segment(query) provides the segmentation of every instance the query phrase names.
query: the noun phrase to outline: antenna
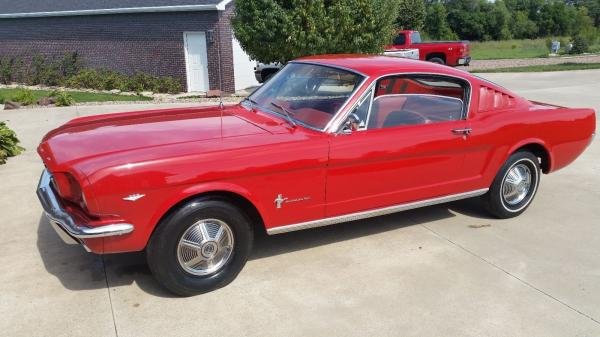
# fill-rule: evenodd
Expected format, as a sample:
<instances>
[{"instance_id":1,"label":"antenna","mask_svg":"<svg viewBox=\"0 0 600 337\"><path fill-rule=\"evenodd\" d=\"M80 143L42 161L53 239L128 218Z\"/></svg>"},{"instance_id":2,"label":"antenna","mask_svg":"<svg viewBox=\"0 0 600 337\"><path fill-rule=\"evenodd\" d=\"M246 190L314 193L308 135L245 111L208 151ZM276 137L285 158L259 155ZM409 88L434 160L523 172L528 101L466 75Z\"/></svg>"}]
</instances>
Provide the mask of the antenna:
<instances>
[{"instance_id":1,"label":"antenna","mask_svg":"<svg viewBox=\"0 0 600 337\"><path fill-rule=\"evenodd\" d=\"M217 47L218 60L219 66L218 64L219 82L219 106L222 110L224 107L223 98L223 94L222 73L222 69L221 54L220 50L221 46L221 29L217 28L218 35L217 36L217 42L218 46Z\"/></svg>"}]
</instances>

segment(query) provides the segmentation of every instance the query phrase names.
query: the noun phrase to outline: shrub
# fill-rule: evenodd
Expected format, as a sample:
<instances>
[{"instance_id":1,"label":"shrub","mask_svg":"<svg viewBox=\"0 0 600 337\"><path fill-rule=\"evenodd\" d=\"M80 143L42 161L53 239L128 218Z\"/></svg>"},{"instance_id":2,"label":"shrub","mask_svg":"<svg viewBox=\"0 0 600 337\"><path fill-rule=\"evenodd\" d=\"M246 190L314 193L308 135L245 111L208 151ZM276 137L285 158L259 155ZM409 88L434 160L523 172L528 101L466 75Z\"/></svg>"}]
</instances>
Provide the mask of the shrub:
<instances>
[{"instance_id":1,"label":"shrub","mask_svg":"<svg viewBox=\"0 0 600 337\"><path fill-rule=\"evenodd\" d=\"M21 153L25 149L18 145L19 141L14 131L9 128L4 122L0 122L0 164L6 163L6 159L9 157L15 156Z\"/></svg>"},{"instance_id":2,"label":"shrub","mask_svg":"<svg viewBox=\"0 0 600 337\"><path fill-rule=\"evenodd\" d=\"M65 54L60 62L61 71L65 78L71 77L79 72L82 68L82 63L77 52L69 52Z\"/></svg>"},{"instance_id":3,"label":"shrub","mask_svg":"<svg viewBox=\"0 0 600 337\"><path fill-rule=\"evenodd\" d=\"M78 88L87 88L99 90L110 90L117 89L123 91L130 91L137 92L148 91L166 93L178 93L182 91L182 85L177 79L170 77L160 77L152 76L148 74L139 72L130 77L114 71L104 70L85 69L67 79L64 83L67 87Z\"/></svg>"},{"instance_id":4,"label":"shrub","mask_svg":"<svg viewBox=\"0 0 600 337\"><path fill-rule=\"evenodd\" d=\"M579 54L587 52L589 49L589 45L587 41L584 37L580 35L577 35L572 38L572 41L573 45L570 51L571 54Z\"/></svg>"},{"instance_id":5,"label":"shrub","mask_svg":"<svg viewBox=\"0 0 600 337\"><path fill-rule=\"evenodd\" d=\"M13 101L21 103L23 105L30 105L35 103L35 97L32 91L28 89L19 89L15 95L12 98Z\"/></svg>"},{"instance_id":6,"label":"shrub","mask_svg":"<svg viewBox=\"0 0 600 337\"><path fill-rule=\"evenodd\" d=\"M154 91L158 92L156 84L156 78L150 75L143 73L139 72L130 78L129 87L129 91L139 92L144 91Z\"/></svg>"},{"instance_id":7,"label":"shrub","mask_svg":"<svg viewBox=\"0 0 600 337\"><path fill-rule=\"evenodd\" d=\"M35 55L32 60L30 68L30 75L28 79L28 84L33 85L42 84L51 85L55 85L59 83L60 77L57 67L53 64L46 60L46 58L40 55Z\"/></svg>"},{"instance_id":8,"label":"shrub","mask_svg":"<svg viewBox=\"0 0 600 337\"><path fill-rule=\"evenodd\" d=\"M55 90L50 93L50 97L53 97L55 100L55 105L58 106L69 106L75 103L74 98L68 93L64 91L59 91Z\"/></svg>"},{"instance_id":9,"label":"shrub","mask_svg":"<svg viewBox=\"0 0 600 337\"><path fill-rule=\"evenodd\" d=\"M97 70L89 69L85 69L80 72L72 76L65 81L66 86L74 88L84 88L99 89L104 89L104 84Z\"/></svg>"},{"instance_id":10,"label":"shrub","mask_svg":"<svg viewBox=\"0 0 600 337\"><path fill-rule=\"evenodd\" d=\"M14 66L14 59L5 58L1 58L3 59L0 59L0 83L7 84L11 83L13 78Z\"/></svg>"},{"instance_id":11,"label":"shrub","mask_svg":"<svg viewBox=\"0 0 600 337\"><path fill-rule=\"evenodd\" d=\"M363 0L341 1L317 0L303 1L259 0L236 0L235 5L235 14L232 20L232 26L236 37L243 49L251 58L265 63L276 62L285 62L301 56L329 53L380 53L393 37L394 22L398 16L399 0Z\"/></svg>"},{"instance_id":12,"label":"shrub","mask_svg":"<svg viewBox=\"0 0 600 337\"><path fill-rule=\"evenodd\" d=\"M176 94L182 92L183 88L182 84L179 80L172 77L161 77L157 79L156 87L156 91L161 93L165 93Z\"/></svg>"}]
</instances>

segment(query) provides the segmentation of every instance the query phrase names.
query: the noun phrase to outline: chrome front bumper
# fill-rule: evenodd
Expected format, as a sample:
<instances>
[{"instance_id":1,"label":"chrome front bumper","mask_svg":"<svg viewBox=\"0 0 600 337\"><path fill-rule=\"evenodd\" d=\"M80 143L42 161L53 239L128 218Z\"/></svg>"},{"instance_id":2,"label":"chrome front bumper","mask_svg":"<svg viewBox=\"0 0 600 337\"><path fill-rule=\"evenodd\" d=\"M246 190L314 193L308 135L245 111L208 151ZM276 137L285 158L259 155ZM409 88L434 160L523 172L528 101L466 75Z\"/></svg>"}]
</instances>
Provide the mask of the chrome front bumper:
<instances>
[{"instance_id":1,"label":"chrome front bumper","mask_svg":"<svg viewBox=\"0 0 600 337\"><path fill-rule=\"evenodd\" d=\"M82 239L94 238L121 235L133 232L134 226L126 223L119 223L104 225L96 227L89 227L84 224L78 224L72 216L63 208L51 186L52 175L45 169L40 178L37 191L37 195L48 218L51 224L63 241L69 244L81 244Z\"/></svg>"}]
</instances>

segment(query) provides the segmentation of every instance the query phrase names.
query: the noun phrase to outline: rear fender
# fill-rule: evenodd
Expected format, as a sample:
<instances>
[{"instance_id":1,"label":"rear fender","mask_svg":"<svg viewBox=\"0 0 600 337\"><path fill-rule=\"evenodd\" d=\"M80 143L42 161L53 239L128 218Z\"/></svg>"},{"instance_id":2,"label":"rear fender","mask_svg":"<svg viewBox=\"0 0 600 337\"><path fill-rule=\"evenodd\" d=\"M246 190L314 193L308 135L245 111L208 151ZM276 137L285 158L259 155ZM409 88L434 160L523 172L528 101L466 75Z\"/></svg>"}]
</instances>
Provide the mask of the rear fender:
<instances>
[{"instance_id":1,"label":"rear fender","mask_svg":"<svg viewBox=\"0 0 600 337\"><path fill-rule=\"evenodd\" d=\"M550 151L550 146L545 142L541 139L537 138L529 138L518 142L511 147L507 153L504 162L514 153L521 148L530 145L539 145L545 150L548 157L548 166L544 173L547 173L553 171L553 167L554 159L552 151Z\"/></svg>"}]
</instances>

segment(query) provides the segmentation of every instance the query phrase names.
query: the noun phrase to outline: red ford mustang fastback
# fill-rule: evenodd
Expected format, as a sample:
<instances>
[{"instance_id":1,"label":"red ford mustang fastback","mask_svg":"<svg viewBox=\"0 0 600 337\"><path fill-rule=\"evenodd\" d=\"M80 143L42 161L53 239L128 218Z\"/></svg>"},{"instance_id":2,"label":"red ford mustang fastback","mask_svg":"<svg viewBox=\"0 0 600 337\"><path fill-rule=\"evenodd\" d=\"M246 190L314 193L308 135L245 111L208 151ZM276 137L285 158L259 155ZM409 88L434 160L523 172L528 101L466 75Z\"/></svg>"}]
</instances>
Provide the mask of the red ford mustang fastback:
<instances>
[{"instance_id":1,"label":"red ford mustang fastback","mask_svg":"<svg viewBox=\"0 0 600 337\"><path fill-rule=\"evenodd\" d=\"M560 169L577 158L592 141L595 131L595 112L591 109L572 109L529 101L506 89L462 71L431 63L378 56L335 55L310 57L293 61L244 101L236 106L171 109L101 115L75 119L45 135L38 151L46 167L39 182L38 196L51 223L66 242L82 244L88 251L100 254L146 250L149 267L160 283L173 292L184 296L208 291L229 284L241 270L251 252L254 228L264 228L270 235L371 217L481 195L489 212L500 219L520 215L533 200L542 174Z\"/></svg>"}]
</instances>

